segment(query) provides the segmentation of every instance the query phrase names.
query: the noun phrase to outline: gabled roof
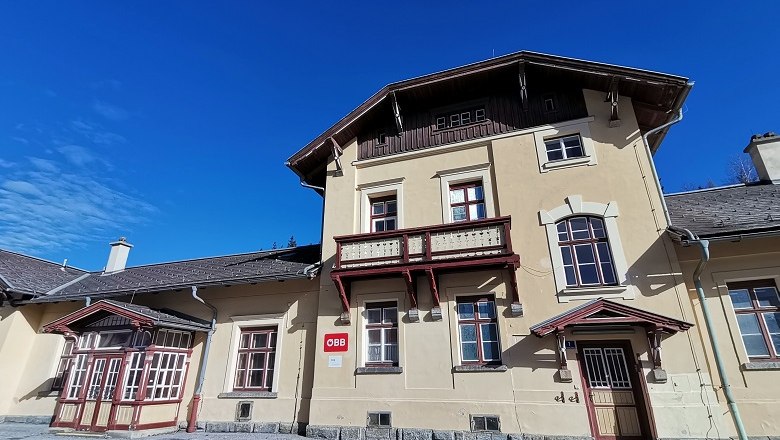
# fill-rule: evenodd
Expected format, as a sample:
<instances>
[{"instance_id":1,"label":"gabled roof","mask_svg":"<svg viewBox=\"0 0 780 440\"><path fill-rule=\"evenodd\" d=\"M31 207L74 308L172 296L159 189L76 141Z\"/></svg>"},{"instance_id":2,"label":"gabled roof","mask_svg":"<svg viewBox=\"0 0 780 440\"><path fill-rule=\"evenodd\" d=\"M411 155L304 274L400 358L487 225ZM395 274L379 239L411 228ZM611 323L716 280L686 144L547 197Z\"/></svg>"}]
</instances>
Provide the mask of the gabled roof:
<instances>
[{"instance_id":1,"label":"gabled roof","mask_svg":"<svg viewBox=\"0 0 780 440\"><path fill-rule=\"evenodd\" d=\"M93 298L118 296L126 294L171 290L195 286L209 286L247 284L273 280L304 278L309 275L304 270L319 260L320 249L319 245L308 245L291 248L188 260L131 267L112 273L92 272L53 289L41 296L26 301L32 303L53 302L88 296Z\"/></svg>"},{"instance_id":2,"label":"gabled roof","mask_svg":"<svg viewBox=\"0 0 780 440\"><path fill-rule=\"evenodd\" d=\"M86 274L87 272L77 268L67 267L49 261L0 249L0 288L10 292L26 294L41 294Z\"/></svg>"},{"instance_id":3,"label":"gabled roof","mask_svg":"<svg viewBox=\"0 0 780 440\"><path fill-rule=\"evenodd\" d=\"M613 302L605 299L596 299L580 305L568 311L532 326L529 330L537 336L541 337L562 329L573 326L606 325L626 324L657 328L668 333L688 330L693 324L640 309L620 303Z\"/></svg>"},{"instance_id":4,"label":"gabled roof","mask_svg":"<svg viewBox=\"0 0 780 440\"><path fill-rule=\"evenodd\" d=\"M775 231L780 231L780 185L760 183L756 184L728 186L674 194L666 195L666 201L673 226L687 229L703 238L712 238Z\"/></svg>"},{"instance_id":5,"label":"gabled roof","mask_svg":"<svg viewBox=\"0 0 780 440\"><path fill-rule=\"evenodd\" d=\"M565 75L567 84L595 90L609 91L612 84L617 84L619 94L632 97L639 126L643 132L661 125L672 119L692 88L692 84L684 77L645 70L527 51L514 53L415 78L389 84L381 89L289 158L286 164L306 182L318 184L324 175L324 166L333 149L333 140L342 145L359 135L363 119L381 103L391 97L399 100L403 115L404 100L414 100L424 88L427 94L451 93L451 89L446 88L453 80L462 83L472 78L502 69L507 70L518 70L521 63L538 69L542 72L556 72ZM667 128L649 139L653 151L659 147Z\"/></svg>"},{"instance_id":6,"label":"gabled roof","mask_svg":"<svg viewBox=\"0 0 780 440\"><path fill-rule=\"evenodd\" d=\"M107 314L119 316L138 323L138 325L146 327L158 327L171 328L195 331L206 331L210 329L210 325L207 321L179 313L173 314L140 305L110 300L101 300L58 319L44 326L43 331L49 333L73 333L82 323L97 319Z\"/></svg>"}]
</instances>

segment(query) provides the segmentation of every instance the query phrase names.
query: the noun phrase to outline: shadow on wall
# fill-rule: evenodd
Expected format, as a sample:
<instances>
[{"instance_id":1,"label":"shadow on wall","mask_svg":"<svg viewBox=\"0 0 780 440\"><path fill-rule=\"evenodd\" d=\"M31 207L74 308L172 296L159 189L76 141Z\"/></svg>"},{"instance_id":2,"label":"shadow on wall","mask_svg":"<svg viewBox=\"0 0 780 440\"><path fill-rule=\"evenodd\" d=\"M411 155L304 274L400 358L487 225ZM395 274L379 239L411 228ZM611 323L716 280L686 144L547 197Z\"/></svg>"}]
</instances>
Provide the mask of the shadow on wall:
<instances>
[{"instance_id":1,"label":"shadow on wall","mask_svg":"<svg viewBox=\"0 0 780 440\"><path fill-rule=\"evenodd\" d=\"M628 269L627 275L630 284L637 288L637 294L647 297L655 296L669 290L673 290L677 284L684 281L682 274L675 273L664 246L666 246L671 255L675 255L674 243L664 234L657 237L647 249ZM624 230L622 236L627 234Z\"/></svg>"}]
</instances>

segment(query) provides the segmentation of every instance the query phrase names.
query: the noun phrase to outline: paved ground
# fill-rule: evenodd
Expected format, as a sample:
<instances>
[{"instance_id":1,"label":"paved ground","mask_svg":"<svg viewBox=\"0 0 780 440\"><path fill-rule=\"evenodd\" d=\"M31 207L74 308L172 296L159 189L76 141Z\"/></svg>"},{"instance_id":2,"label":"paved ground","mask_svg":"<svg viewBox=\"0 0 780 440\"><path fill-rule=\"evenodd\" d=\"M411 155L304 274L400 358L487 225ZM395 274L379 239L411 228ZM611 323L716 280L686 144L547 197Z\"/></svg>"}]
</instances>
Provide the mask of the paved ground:
<instances>
[{"instance_id":1,"label":"paved ground","mask_svg":"<svg viewBox=\"0 0 780 440\"><path fill-rule=\"evenodd\" d=\"M47 425L17 423L8 422L4 423L0 423L0 439L7 440L20 440L24 439L45 440L80 440L99 439L104 437L92 434L86 435L77 433L73 435L53 434L49 432ZM183 431L173 433L156 435L150 438L157 440L269 440L303 440L306 438L290 434L233 433L211 433L199 432L190 434Z\"/></svg>"}]
</instances>

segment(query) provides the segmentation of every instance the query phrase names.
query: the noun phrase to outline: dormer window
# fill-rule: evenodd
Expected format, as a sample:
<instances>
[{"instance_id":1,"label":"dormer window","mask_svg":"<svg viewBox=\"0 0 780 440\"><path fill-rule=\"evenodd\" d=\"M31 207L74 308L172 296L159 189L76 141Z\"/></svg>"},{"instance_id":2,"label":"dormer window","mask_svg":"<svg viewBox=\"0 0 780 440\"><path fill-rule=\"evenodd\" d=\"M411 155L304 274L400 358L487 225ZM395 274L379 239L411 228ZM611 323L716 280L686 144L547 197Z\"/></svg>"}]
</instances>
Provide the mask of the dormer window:
<instances>
[{"instance_id":1,"label":"dormer window","mask_svg":"<svg viewBox=\"0 0 780 440\"><path fill-rule=\"evenodd\" d=\"M440 114L436 116L436 129L441 130L460 127L486 121L486 115L484 107L471 107L473 108L462 109L444 114Z\"/></svg>"}]
</instances>

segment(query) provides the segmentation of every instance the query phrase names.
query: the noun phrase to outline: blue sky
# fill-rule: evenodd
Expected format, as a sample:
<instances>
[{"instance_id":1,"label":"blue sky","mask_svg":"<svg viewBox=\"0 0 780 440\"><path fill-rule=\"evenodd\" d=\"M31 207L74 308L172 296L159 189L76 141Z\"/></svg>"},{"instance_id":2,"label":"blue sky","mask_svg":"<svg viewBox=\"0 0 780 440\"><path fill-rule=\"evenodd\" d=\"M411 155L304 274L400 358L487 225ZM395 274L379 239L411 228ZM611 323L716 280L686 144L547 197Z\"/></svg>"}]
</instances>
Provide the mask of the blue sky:
<instances>
[{"instance_id":1,"label":"blue sky","mask_svg":"<svg viewBox=\"0 0 780 440\"><path fill-rule=\"evenodd\" d=\"M134 246L129 263L133 265L270 248L294 235L300 244L320 242L321 198L298 186L297 177L282 164L286 158L387 83L521 50L530 50L686 75L697 82L686 106L685 120L671 131L656 158L665 190L675 192L687 184L724 181L728 159L741 152L751 134L780 129L777 106L780 101L778 37L773 17L780 15L780 3L651 2L617 2L596 7L584 2L391 2L205 2L188 0L159 2L53 1L0 2L0 247L95 270L106 264L108 242L125 235Z\"/></svg>"}]
</instances>

